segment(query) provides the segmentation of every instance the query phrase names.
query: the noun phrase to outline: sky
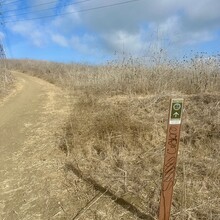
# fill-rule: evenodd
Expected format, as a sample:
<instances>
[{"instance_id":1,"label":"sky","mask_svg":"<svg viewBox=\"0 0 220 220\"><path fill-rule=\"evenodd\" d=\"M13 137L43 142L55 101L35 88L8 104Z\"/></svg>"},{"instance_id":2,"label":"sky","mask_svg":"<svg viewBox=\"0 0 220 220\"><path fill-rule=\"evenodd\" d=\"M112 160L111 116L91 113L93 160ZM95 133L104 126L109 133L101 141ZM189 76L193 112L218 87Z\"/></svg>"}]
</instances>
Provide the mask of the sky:
<instances>
[{"instance_id":1,"label":"sky","mask_svg":"<svg viewBox=\"0 0 220 220\"><path fill-rule=\"evenodd\" d=\"M104 63L119 56L148 57L163 49L168 57L181 59L183 56L198 52L206 52L208 56L219 53L220 49L220 0L214 0L122 0L32 0L3 0L1 6L1 13L0 38L3 42L5 49L8 58L23 58L64 62L71 62L97 64Z\"/></svg>"}]
</instances>

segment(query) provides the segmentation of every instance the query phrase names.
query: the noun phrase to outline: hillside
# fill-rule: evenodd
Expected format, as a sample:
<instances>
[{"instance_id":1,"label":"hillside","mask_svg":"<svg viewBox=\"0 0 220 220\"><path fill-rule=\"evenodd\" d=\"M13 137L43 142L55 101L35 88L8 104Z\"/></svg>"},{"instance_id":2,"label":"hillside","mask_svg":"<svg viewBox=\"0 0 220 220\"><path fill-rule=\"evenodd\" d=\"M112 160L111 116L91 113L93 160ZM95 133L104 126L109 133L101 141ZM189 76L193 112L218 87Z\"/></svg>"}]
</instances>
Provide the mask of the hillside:
<instances>
[{"instance_id":1,"label":"hillside","mask_svg":"<svg viewBox=\"0 0 220 220\"><path fill-rule=\"evenodd\" d=\"M125 60L121 63L114 62L107 65L99 66L53 63L41 61L23 60L9 60L10 69L33 75L41 78L61 87L67 91L70 97L71 116L63 127L63 131L58 146L66 155L65 173L66 177L66 188L70 197L77 205L67 208L67 217L70 213L75 213L74 219L103 219L111 220L122 219L156 219L158 211L164 150L169 99L176 97L184 98L185 106L176 179L172 209L172 219L220 219L220 194L219 190L220 180L220 155L219 150L220 136L220 61L218 56L214 59L193 59L184 63L161 63L147 67L132 59Z\"/></svg>"}]
</instances>

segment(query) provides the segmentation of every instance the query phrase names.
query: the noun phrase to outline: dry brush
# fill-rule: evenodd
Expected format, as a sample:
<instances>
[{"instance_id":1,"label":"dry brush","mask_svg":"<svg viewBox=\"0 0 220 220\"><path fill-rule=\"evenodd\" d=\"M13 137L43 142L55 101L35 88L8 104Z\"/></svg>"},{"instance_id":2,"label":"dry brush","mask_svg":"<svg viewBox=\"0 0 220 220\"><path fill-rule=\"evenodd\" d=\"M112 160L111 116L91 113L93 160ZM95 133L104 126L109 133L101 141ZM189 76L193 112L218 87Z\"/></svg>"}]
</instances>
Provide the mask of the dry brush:
<instances>
[{"instance_id":1,"label":"dry brush","mask_svg":"<svg viewBox=\"0 0 220 220\"><path fill-rule=\"evenodd\" d=\"M94 66L74 64L65 64L26 60L12 60L9 64L11 68L37 76L63 87L69 91L71 106L71 116L64 129L64 134L60 141L60 148L67 154L68 166L67 172L73 171L81 173L88 179L92 180L94 184L90 181L89 185L96 191L97 184L104 189L106 189L105 196L109 197L108 191L117 198L123 199L142 213L147 213L149 218L157 217L166 131L167 114L170 97L183 97L185 101L184 119L180 144L180 149L172 212L172 219L220 219L220 194L219 190L220 180L220 155L219 151L220 137L220 56L208 59L196 58L180 63L169 62L153 64L147 67L141 63L130 58L119 63L114 62L101 66ZM127 209L123 214L112 204L108 206L101 205L101 199L84 213L82 219L138 219L142 216ZM79 195L83 196L83 190ZM72 181L70 188L74 185Z\"/></svg>"}]
</instances>

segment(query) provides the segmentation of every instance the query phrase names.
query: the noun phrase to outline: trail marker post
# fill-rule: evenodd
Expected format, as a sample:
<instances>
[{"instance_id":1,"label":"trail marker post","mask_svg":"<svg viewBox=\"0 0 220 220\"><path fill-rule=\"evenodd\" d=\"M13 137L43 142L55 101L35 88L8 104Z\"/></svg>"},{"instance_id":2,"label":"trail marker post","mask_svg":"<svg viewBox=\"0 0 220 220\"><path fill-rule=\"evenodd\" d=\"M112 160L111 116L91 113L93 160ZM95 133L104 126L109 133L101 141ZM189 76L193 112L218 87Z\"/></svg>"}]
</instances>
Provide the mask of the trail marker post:
<instances>
[{"instance_id":1,"label":"trail marker post","mask_svg":"<svg viewBox=\"0 0 220 220\"><path fill-rule=\"evenodd\" d=\"M173 188L174 185L176 168L178 152L180 136L180 132L182 119L183 103L183 99L171 99L170 103L170 107L168 121L167 134L165 150L164 162L163 173L162 184L160 201L159 220L169 220L170 216L171 206L172 202Z\"/></svg>"}]
</instances>

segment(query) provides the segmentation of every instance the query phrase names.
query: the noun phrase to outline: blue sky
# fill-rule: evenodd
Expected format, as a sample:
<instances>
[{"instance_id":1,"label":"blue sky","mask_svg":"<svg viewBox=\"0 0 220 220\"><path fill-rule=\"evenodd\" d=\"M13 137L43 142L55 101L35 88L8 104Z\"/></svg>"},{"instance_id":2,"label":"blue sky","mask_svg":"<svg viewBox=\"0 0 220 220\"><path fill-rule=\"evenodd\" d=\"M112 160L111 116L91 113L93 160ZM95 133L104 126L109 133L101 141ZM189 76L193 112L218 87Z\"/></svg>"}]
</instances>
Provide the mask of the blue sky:
<instances>
[{"instance_id":1,"label":"blue sky","mask_svg":"<svg viewBox=\"0 0 220 220\"><path fill-rule=\"evenodd\" d=\"M139 0L128 2L128 0L79 0L75 1L67 0L4 0L1 9L5 23L5 28L1 25L0 36L5 46L8 58L24 58L68 62L101 63L114 58L115 54L119 55L123 53L129 54L135 57L151 56L161 48L165 50L170 57L181 57L190 53L192 50L196 52L206 52L210 55L219 53L220 49L220 0L202 0L198 1L186 0ZM119 5L94 10L92 9L97 7L114 5L119 3L126 3Z\"/></svg>"}]
</instances>

